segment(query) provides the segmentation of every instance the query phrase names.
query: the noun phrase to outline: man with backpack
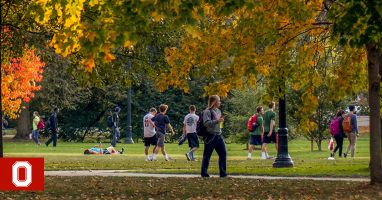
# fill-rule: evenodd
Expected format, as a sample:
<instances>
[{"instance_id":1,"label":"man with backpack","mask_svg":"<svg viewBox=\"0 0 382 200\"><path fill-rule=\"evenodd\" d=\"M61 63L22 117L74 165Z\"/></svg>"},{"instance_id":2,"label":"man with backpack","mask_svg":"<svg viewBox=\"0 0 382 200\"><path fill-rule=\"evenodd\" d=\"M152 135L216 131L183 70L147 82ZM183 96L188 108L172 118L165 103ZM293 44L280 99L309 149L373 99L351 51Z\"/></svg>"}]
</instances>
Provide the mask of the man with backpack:
<instances>
[{"instance_id":1,"label":"man with backpack","mask_svg":"<svg viewBox=\"0 0 382 200\"><path fill-rule=\"evenodd\" d=\"M357 142L358 130L357 120L357 116L355 113L355 107L354 105L350 105L349 108L349 114L345 116L343 123L343 129L347 136L349 141L349 144L346 153L344 153L344 157L345 159L348 155L349 151L351 151L351 157L354 158L356 142Z\"/></svg>"},{"instance_id":2,"label":"man with backpack","mask_svg":"<svg viewBox=\"0 0 382 200\"><path fill-rule=\"evenodd\" d=\"M262 109L262 107L258 107L257 110L256 114L255 114L249 118L247 126L250 133L250 145L248 149L248 156L247 160L251 160L252 158L252 153L254 149L255 145L262 145L261 132L259 132L259 125L263 123L262 122L261 113L258 112Z\"/></svg>"},{"instance_id":3,"label":"man with backpack","mask_svg":"<svg viewBox=\"0 0 382 200\"><path fill-rule=\"evenodd\" d=\"M329 160L333 160L337 150L339 150L339 157L342 157L343 141L344 137L344 133L342 124L344 120L345 113L343 110L339 110L341 111L338 111L335 118L331 120L330 127L330 132L332 136L335 140L336 142L336 146L328 159Z\"/></svg>"},{"instance_id":4,"label":"man with backpack","mask_svg":"<svg viewBox=\"0 0 382 200\"><path fill-rule=\"evenodd\" d=\"M224 122L224 118L220 109L221 104L220 97L216 95L209 96L208 104L208 108L203 111L203 124L205 128L204 147L203 157L201 171L201 177L209 177L208 170L210 159L213 152L215 150L219 156L219 167L220 177L227 177L226 168L226 160L227 153L225 144L224 140L222 136L221 124Z\"/></svg>"},{"instance_id":5,"label":"man with backpack","mask_svg":"<svg viewBox=\"0 0 382 200\"><path fill-rule=\"evenodd\" d=\"M119 106L116 106L112 115L113 126L112 127L112 137L111 146L116 147L116 144L120 137L119 122L119 113L121 109Z\"/></svg>"},{"instance_id":6,"label":"man with backpack","mask_svg":"<svg viewBox=\"0 0 382 200\"><path fill-rule=\"evenodd\" d=\"M185 154L188 161L195 161L194 153L199 147L199 142L198 137L196 133L197 121L198 123L199 118L200 117L195 114L196 110L196 108L194 105L190 105L189 108L190 113L185 116L183 123L184 124L183 129L184 135L185 133L189 144L190 150L189 152Z\"/></svg>"},{"instance_id":7,"label":"man with backpack","mask_svg":"<svg viewBox=\"0 0 382 200\"><path fill-rule=\"evenodd\" d=\"M49 118L49 127L51 131L51 137L45 144L47 148L52 141L53 143L53 147L56 147L57 142L58 126L58 120L57 115L59 111L59 110L56 106L53 110L53 112Z\"/></svg>"}]
</instances>

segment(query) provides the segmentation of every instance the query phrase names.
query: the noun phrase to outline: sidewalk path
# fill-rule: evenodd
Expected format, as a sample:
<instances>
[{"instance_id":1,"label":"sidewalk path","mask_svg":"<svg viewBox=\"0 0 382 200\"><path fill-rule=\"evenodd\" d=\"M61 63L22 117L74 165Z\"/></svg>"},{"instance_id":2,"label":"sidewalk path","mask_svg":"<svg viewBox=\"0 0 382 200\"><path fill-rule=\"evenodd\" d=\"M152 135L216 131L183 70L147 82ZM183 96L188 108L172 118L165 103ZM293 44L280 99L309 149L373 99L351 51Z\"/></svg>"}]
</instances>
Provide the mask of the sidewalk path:
<instances>
[{"instance_id":1,"label":"sidewalk path","mask_svg":"<svg viewBox=\"0 0 382 200\"><path fill-rule=\"evenodd\" d=\"M199 178L201 175L193 174L161 174L139 173L135 173L129 172L125 170L79 170L77 171L45 171L45 176L102 176L107 177L111 176L124 177L142 177L163 178ZM293 177L271 176L244 175L230 175L227 177L232 178L253 179L276 180L305 180L328 181L343 181L366 182L370 182L370 178L344 178L336 177L338 178L332 177ZM217 176L211 176L214 177L219 177Z\"/></svg>"}]
</instances>

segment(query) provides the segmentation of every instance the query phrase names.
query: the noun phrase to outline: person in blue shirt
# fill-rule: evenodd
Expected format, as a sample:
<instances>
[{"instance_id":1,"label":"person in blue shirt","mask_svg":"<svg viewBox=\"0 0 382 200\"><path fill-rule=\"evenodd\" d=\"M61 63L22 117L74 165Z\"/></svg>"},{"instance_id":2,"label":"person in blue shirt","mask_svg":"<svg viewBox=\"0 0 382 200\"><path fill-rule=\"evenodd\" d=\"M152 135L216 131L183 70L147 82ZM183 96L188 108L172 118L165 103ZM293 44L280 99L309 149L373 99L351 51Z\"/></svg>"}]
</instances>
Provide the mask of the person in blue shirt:
<instances>
[{"instance_id":1,"label":"person in blue shirt","mask_svg":"<svg viewBox=\"0 0 382 200\"><path fill-rule=\"evenodd\" d=\"M55 107L52 114L49 118L50 129L52 134L50 139L45 143L46 147L48 147L50 143L54 142L53 143L53 147L56 147L57 142L58 126L58 121L57 114L59 113L59 109L56 107Z\"/></svg>"},{"instance_id":2,"label":"person in blue shirt","mask_svg":"<svg viewBox=\"0 0 382 200\"><path fill-rule=\"evenodd\" d=\"M357 142L358 133L357 116L355 113L355 107L354 105L350 105L349 107L349 111L350 111L348 115L350 115L351 119L351 123L352 131L348 136L349 144L346 153L344 153L344 154L345 159L348 155L349 151L351 151L351 157L354 158L356 142Z\"/></svg>"},{"instance_id":3,"label":"person in blue shirt","mask_svg":"<svg viewBox=\"0 0 382 200\"><path fill-rule=\"evenodd\" d=\"M168 128L174 136L174 131L170 123L169 117L166 115L167 109L168 111L168 106L164 104L161 104L159 108L160 113L151 119L155 124L155 126L157 130L157 146L152 156L152 161L156 161L159 150L162 150L162 152L164 156L166 161L170 160L164 146L164 142L166 133L166 128Z\"/></svg>"},{"instance_id":4,"label":"person in blue shirt","mask_svg":"<svg viewBox=\"0 0 382 200\"><path fill-rule=\"evenodd\" d=\"M122 109L118 106L116 106L113 113L112 114L112 119L113 123L112 130L112 135L111 146L116 147L116 144L120 137L119 119L119 113L121 110Z\"/></svg>"}]
</instances>

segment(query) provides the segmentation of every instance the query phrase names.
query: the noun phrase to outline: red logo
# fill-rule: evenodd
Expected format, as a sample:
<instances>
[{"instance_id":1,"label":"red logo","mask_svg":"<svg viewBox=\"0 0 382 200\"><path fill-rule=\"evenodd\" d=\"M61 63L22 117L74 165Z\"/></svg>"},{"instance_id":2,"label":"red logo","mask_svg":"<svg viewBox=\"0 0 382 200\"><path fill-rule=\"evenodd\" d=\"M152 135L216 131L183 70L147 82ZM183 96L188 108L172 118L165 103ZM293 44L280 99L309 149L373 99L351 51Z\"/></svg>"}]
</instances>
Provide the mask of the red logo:
<instances>
[{"instance_id":1,"label":"red logo","mask_svg":"<svg viewBox=\"0 0 382 200\"><path fill-rule=\"evenodd\" d=\"M35 190L44 191L44 158L0 158L0 190L20 190L37 191Z\"/></svg>"}]
</instances>

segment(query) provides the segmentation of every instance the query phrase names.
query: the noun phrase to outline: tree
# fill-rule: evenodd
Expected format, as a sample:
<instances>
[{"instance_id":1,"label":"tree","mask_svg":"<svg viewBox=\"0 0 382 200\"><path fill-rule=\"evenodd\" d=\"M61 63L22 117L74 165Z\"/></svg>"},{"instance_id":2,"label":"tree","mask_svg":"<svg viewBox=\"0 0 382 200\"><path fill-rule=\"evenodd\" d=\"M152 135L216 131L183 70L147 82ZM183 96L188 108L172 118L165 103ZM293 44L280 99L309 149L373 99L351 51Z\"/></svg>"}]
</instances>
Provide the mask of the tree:
<instances>
[{"instance_id":1,"label":"tree","mask_svg":"<svg viewBox=\"0 0 382 200\"><path fill-rule=\"evenodd\" d=\"M12 59L10 63L6 63L2 64L1 70L2 86L1 84L2 98L2 113L12 118L16 118L21 108L22 102L29 102L34 96L34 92L40 90L41 86L37 85L37 83L42 81L42 75L45 64L41 62L39 57L35 54L33 49L25 52L21 58L16 58Z\"/></svg>"},{"instance_id":2,"label":"tree","mask_svg":"<svg viewBox=\"0 0 382 200\"><path fill-rule=\"evenodd\" d=\"M333 33L338 36L338 38L341 43L350 45L362 49L366 49L367 53L368 69L369 91L370 121L370 171L371 183L382 183L382 145L381 124L382 122L380 112L380 86L382 71L382 52L380 49L382 46L382 4L378 1L356 0L350 1L338 0L336 1L327 1L327 6L331 13L331 19L333 22Z\"/></svg>"}]
</instances>

